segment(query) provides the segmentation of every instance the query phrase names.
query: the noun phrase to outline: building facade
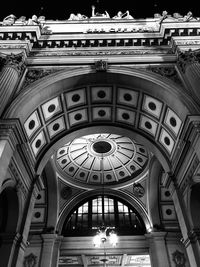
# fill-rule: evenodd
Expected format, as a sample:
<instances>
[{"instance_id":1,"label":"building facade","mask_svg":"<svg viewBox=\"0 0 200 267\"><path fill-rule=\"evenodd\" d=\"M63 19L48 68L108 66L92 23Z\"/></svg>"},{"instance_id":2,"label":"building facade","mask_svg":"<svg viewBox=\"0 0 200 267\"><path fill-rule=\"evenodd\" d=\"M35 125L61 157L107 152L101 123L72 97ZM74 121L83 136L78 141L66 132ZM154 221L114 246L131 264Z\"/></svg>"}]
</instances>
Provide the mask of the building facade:
<instances>
[{"instance_id":1,"label":"building facade","mask_svg":"<svg viewBox=\"0 0 200 267\"><path fill-rule=\"evenodd\" d=\"M0 191L0 266L50 267L82 267L106 266L137 267L196 267L200 266L200 218L199 214L200 206L200 27L200 19L192 16L191 12L183 16L177 13L170 15L165 12L146 19L135 19L128 13L124 14L118 13L113 19L107 14L97 14L94 9L90 18L80 14L72 14L68 20L56 21L34 16L28 20L24 17L17 18L13 15L6 17L0 24ZM93 237L102 224L117 232L119 240L113 248L107 240L97 248L93 244Z\"/></svg>"}]
</instances>

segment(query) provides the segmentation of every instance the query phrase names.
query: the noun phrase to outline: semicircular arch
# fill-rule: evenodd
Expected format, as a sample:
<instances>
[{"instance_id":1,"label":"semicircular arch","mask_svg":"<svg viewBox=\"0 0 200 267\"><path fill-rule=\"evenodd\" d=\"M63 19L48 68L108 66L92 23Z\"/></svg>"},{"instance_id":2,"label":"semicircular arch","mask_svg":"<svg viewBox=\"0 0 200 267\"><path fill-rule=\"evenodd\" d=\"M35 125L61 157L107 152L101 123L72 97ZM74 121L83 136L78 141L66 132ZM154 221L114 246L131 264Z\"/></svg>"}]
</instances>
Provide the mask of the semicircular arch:
<instances>
[{"instance_id":1,"label":"semicircular arch","mask_svg":"<svg viewBox=\"0 0 200 267\"><path fill-rule=\"evenodd\" d=\"M72 211L74 207L78 205L78 203L81 203L92 197L94 197L102 194L102 190L98 189L99 190L93 190L81 193L75 197L74 199L65 206L58 219L57 230L60 234L61 233L63 226L64 223L67 217ZM117 194L119 201L120 199L126 202L127 203L137 211L140 215L145 225L146 229L147 232L152 230L152 224L147 212L143 204L135 197L134 196L124 192L118 189ZM103 193L107 196L116 197L116 193L115 190L109 189L105 189Z\"/></svg>"}]
</instances>

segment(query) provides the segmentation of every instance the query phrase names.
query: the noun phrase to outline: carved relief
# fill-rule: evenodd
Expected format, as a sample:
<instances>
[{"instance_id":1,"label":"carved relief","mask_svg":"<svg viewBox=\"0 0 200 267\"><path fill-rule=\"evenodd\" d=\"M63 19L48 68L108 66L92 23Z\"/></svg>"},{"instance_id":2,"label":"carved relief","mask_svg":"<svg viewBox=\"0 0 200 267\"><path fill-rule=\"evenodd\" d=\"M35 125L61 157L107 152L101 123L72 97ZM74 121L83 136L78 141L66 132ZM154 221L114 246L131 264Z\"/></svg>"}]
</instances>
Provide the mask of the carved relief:
<instances>
[{"instance_id":1,"label":"carved relief","mask_svg":"<svg viewBox=\"0 0 200 267\"><path fill-rule=\"evenodd\" d=\"M149 70L155 73L170 79L180 85L182 85L182 83L176 70L173 66L169 67L151 67L151 66L146 69Z\"/></svg>"},{"instance_id":2,"label":"carved relief","mask_svg":"<svg viewBox=\"0 0 200 267\"><path fill-rule=\"evenodd\" d=\"M25 257L23 265L25 267L33 267L37 264L36 263L37 256L36 256L32 253L30 254L29 255Z\"/></svg>"},{"instance_id":3,"label":"carved relief","mask_svg":"<svg viewBox=\"0 0 200 267\"><path fill-rule=\"evenodd\" d=\"M62 188L60 192L62 198L65 199L69 198L70 197L72 193L72 189L70 187L66 186Z\"/></svg>"},{"instance_id":4,"label":"carved relief","mask_svg":"<svg viewBox=\"0 0 200 267\"><path fill-rule=\"evenodd\" d=\"M173 253L172 254L172 258L175 263L175 266L178 267L185 267L186 260L184 254L181 252L177 250Z\"/></svg>"},{"instance_id":5,"label":"carved relief","mask_svg":"<svg viewBox=\"0 0 200 267\"><path fill-rule=\"evenodd\" d=\"M100 60L95 62L95 67L96 71L106 71L108 67L108 65L106 61Z\"/></svg>"},{"instance_id":6,"label":"carved relief","mask_svg":"<svg viewBox=\"0 0 200 267\"><path fill-rule=\"evenodd\" d=\"M133 186L133 192L135 196L140 198L144 196L145 192L145 190L143 186L139 183L134 183Z\"/></svg>"},{"instance_id":7,"label":"carved relief","mask_svg":"<svg viewBox=\"0 0 200 267\"><path fill-rule=\"evenodd\" d=\"M56 71L55 69L48 70L38 69L36 70L30 70L27 72L23 86L23 88L27 86L35 81L40 79Z\"/></svg>"}]
</instances>

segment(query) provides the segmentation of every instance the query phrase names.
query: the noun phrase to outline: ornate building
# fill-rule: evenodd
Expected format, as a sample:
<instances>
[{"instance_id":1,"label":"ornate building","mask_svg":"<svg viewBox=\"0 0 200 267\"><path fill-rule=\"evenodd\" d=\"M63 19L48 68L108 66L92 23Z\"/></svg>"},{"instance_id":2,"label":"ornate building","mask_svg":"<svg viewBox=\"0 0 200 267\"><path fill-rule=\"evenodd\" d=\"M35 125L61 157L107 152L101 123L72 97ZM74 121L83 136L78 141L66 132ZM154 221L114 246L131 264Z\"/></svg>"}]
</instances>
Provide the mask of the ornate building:
<instances>
[{"instance_id":1,"label":"ornate building","mask_svg":"<svg viewBox=\"0 0 200 267\"><path fill-rule=\"evenodd\" d=\"M128 13L124 14L120 12L111 19L108 13L98 15L93 8L92 18L73 13L67 21L56 21L34 16L28 20L24 17L17 18L13 15L6 17L0 24L0 159L0 267L7 267L57 267L95 267L99 266L128 267L200 267L200 218L199 214L200 206L200 63L200 19L192 16L191 12L184 16L177 13L170 15L165 12L146 19L135 19ZM118 234L118 241L115 247L111 246L106 236L98 248L93 245L93 237L102 224Z\"/></svg>"}]
</instances>

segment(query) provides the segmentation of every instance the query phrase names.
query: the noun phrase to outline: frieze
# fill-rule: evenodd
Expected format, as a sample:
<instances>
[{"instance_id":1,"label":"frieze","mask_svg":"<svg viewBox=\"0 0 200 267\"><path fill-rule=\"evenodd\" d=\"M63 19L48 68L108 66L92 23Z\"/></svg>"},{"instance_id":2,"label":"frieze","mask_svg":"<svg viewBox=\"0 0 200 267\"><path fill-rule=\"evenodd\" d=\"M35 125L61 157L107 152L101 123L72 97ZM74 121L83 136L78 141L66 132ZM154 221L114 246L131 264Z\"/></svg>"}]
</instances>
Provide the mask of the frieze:
<instances>
[{"instance_id":1,"label":"frieze","mask_svg":"<svg viewBox=\"0 0 200 267\"><path fill-rule=\"evenodd\" d=\"M174 82L182 86L182 82L174 66L160 67L160 66L158 67L150 66L146 68L148 69L146 70L148 70L160 75L172 80Z\"/></svg>"},{"instance_id":2,"label":"frieze","mask_svg":"<svg viewBox=\"0 0 200 267\"><path fill-rule=\"evenodd\" d=\"M173 50L169 49L163 50L156 49L158 50L146 49L141 50L141 49L130 50L126 49L128 50L110 50L92 51L68 51L44 52L32 51L30 54L31 57L39 56L39 57L58 56L90 56L113 55L137 55L156 54L171 54Z\"/></svg>"}]
</instances>

